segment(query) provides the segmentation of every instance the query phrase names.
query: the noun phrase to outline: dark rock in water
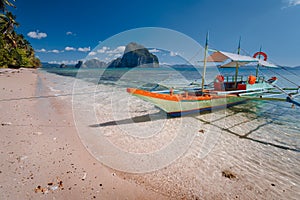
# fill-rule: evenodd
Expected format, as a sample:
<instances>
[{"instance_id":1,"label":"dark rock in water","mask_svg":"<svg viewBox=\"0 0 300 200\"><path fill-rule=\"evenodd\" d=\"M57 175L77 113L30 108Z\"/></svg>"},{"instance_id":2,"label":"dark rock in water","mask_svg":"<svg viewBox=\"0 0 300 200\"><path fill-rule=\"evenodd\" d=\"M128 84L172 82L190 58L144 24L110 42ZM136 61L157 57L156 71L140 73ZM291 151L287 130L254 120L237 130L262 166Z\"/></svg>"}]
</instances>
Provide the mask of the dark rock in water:
<instances>
[{"instance_id":1,"label":"dark rock in water","mask_svg":"<svg viewBox=\"0 0 300 200\"><path fill-rule=\"evenodd\" d=\"M91 68L105 68L107 65L108 64L104 62L97 59L93 59L85 61L83 65L82 66L82 67Z\"/></svg>"},{"instance_id":2,"label":"dark rock in water","mask_svg":"<svg viewBox=\"0 0 300 200\"><path fill-rule=\"evenodd\" d=\"M112 61L108 64L108 68L117 68L121 66L121 58L118 58Z\"/></svg>"},{"instance_id":3,"label":"dark rock in water","mask_svg":"<svg viewBox=\"0 0 300 200\"><path fill-rule=\"evenodd\" d=\"M61 64L60 67L61 68L66 68L66 65L65 64Z\"/></svg>"},{"instance_id":4,"label":"dark rock in water","mask_svg":"<svg viewBox=\"0 0 300 200\"><path fill-rule=\"evenodd\" d=\"M82 67L83 63L83 61L78 61L78 62L75 66L75 68L79 68Z\"/></svg>"},{"instance_id":5,"label":"dark rock in water","mask_svg":"<svg viewBox=\"0 0 300 200\"><path fill-rule=\"evenodd\" d=\"M110 68L124 68L143 67L159 67L159 62L157 56L149 52L148 49L141 45L133 42L130 42L126 47L123 55L122 58L118 58L112 61L108 66Z\"/></svg>"}]
</instances>

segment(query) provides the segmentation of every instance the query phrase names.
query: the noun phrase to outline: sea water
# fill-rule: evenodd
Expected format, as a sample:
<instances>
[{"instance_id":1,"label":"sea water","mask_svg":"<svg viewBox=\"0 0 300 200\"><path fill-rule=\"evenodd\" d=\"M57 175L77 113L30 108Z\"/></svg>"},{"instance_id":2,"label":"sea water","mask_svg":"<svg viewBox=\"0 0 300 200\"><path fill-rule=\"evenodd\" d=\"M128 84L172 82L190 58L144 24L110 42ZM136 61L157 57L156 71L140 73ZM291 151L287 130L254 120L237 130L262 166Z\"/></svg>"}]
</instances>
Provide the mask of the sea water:
<instances>
[{"instance_id":1,"label":"sea water","mask_svg":"<svg viewBox=\"0 0 300 200\"><path fill-rule=\"evenodd\" d=\"M222 129L222 135L218 145L214 147L214 152L219 152L225 164L218 164L220 168L228 166L232 167L237 171L243 174L249 182L253 182L258 191L263 192L264 188L269 186L279 184L278 188L271 188L270 198L277 196L281 198L289 198L296 199L300 191L300 175L299 171L300 159L300 125L299 120L300 112L300 108L289 103L278 101L249 101L247 102L227 109L225 118L214 117L211 113L207 113L191 117L212 128ZM52 83L50 87L54 95L67 94L72 94L74 82L79 78L91 86L97 84L102 90L100 95L103 107L103 102L111 103L110 99L106 101L102 99L113 90L124 90L124 95L127 87L137 87L146 86L150 83L159 83L171 87L177 87L187 85L192 82L201 84L201 70L190 68L181 69L175 68L143 68L131 70L127 69L57 69L54 68L45 70L39 70L49 79L48 81ZM260 69L260 75L264 75L268 78L275 76L279 79L277 84L281 87L295 87L300 85L300 69ZM144 115L150 112L159 113L158 109L146 102L138 101L135 105L137 110L136 115ZM255 69L240 68L239 75L247 76L250 74L255 75ZM219 71L208 69L206 81L211 82ZM220 73L227 75L234 75L234 69L220 69ZM196 176L210 170L204 168L189 172ZM201 166L202 161L193 161L194 165ZM157 172L157 177L164 176L163 172ZM152 180L153 185L148 187L156 187L156 180ZM191 188L196 186L186 184L185 188ZM195 195L202 196L196 191L192 191ZM193 184L201 184L202 179L197 182ZM213 162L214 154L211 158L207 158ZM88 99L82 99L83 102L88 102ZM248 192L251 198L251 188ZM299 96L295 100L300 101ZM102 124L109 125L109 122ZM159 184L159 179L157 179L157 184ZM197 157L197 151L194 156ZM59 76L53 74L59 74Z\"/></svg>"}]
</instances>

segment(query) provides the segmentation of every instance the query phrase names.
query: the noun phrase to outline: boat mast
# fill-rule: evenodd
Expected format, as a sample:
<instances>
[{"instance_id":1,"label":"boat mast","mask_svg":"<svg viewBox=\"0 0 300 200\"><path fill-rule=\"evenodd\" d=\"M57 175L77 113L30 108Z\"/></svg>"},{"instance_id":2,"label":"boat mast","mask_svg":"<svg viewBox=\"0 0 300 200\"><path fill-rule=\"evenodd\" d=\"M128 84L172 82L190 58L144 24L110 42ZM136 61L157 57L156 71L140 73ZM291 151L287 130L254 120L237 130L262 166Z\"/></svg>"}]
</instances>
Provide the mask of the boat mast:
<instances>
[{"instance_id":1,"label":"boat mast","mask_svg":"<svg viewBox=\"0 0 300 200\"><path fill-rule=\"evenodd\" d=\"M206 70L207 58L208 44L209 32L207 32L206 37L205 49L204 54L204 64L203 68L202 83L202 94L204 94L204 88L205 80Z\"/></svg>"},{"instance_id":2,"label":"boat mast","mask_svg":"<svg viewBox=\"0 0 300 200\"><path fill-rule=\"evenodd\" d=\"M259 66L259 62L258 63L256 69L256 77L258 80L258 74ZM260 61L261 55L262 54L260 54L262 50L262 46L260 46L260 48L259 52L260 52L258 56L258 58Z\"/></svg>"},{"instance_id":3,"label":"boat mast","mask_svg":"<svg viewBox=\"0 0 300 200\"><path fill-rule=\"evenodd\" d=\"M235 77L235 88L237 88L237 82L239 67L238 62L236 62L236 66ZM241 36L239 39L238 50L237 54L240 54L241 47L240 46L241 40Z\"/></svg>"}]
</instances>

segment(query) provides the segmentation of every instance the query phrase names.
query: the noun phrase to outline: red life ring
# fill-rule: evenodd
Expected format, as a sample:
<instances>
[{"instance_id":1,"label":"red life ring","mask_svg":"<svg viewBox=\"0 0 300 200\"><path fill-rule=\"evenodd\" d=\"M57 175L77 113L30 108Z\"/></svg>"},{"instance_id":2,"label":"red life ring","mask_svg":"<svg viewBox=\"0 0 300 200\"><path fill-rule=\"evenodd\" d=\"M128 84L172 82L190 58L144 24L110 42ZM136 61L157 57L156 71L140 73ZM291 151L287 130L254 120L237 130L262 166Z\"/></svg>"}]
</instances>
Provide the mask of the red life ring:
<instances>
[{"instance_id":1,"label":"red life ring","mask_svg":"<svg viewBox=\"0 0 300 200\"><path fill-rule=\"evenodd\" d=\"M264 57L264 61L268 60L267 59L267 54L263 52L256 52L253 56L255 59L258 55L262 55Z\"/></svg>"},{"instance_id":2,"label":"red life ring","mask_svg":"<svg viewBox=\"0 0 300 200\"><path fill-rule=\"evenodd\" d=\"M217 75L216 78L219 82L224 82L224 76L220 75Z\"/></svg>"}]
</instances>

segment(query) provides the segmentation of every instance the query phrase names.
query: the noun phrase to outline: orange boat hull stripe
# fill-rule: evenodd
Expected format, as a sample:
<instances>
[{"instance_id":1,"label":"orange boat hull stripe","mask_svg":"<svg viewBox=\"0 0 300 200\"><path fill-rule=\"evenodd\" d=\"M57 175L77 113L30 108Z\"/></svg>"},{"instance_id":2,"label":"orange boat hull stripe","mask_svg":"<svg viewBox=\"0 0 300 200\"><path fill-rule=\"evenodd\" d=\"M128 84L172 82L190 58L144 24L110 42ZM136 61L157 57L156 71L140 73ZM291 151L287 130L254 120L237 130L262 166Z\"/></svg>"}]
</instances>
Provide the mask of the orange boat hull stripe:
<instances>
[{"instance_id":1,"label":"orange boat hull stripe","mask_svg":"<svg viewBox=\"0 0 300 200\"><path fill-rule=\"evenodd\" d=\"M180 95L181 94L172 94L174 95L167 94L155 93L144 90L133 88L127 88L127 92L132 94L135 95L139 95L148 97L161 99L171 101L177 101L175 102L184 101L197 101L206 100L210 100L214 98L225 98L221 96L215 96L213 97L209 95L199 96L188 96L188 97Z\"/></svg>"}]
</instances>

